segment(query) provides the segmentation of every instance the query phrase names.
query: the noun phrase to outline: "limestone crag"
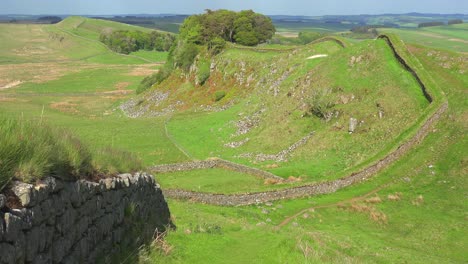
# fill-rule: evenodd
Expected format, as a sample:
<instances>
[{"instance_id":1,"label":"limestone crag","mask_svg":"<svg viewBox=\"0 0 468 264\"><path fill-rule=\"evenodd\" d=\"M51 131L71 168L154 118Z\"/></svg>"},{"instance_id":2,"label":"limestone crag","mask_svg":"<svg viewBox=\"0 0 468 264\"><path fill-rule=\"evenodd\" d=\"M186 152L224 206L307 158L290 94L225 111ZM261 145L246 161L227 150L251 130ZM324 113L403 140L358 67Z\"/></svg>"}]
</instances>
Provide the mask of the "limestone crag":
<instances>
[{"instance_id":1,"label":"limestone crag","mask_svg":"<svg viewBox=\"0 0 468 264\"><path fill-rule=\"evenodd\" d=\"M20 209L10 209L4 195L0 193L0 263L94 263L99 257L116 253L123 248L135 247L151 239L156 229L161 231L170 224L170 215L168 207L160 188L151 175L144 173L123 174L116 177L103 179L98 182L92 182L81 180L74 182L66 182L55 178L49 177L35 185L18 182L14 182L11 187L11 192L15 194L21 204Z\"/></svg>"}]
</instances>

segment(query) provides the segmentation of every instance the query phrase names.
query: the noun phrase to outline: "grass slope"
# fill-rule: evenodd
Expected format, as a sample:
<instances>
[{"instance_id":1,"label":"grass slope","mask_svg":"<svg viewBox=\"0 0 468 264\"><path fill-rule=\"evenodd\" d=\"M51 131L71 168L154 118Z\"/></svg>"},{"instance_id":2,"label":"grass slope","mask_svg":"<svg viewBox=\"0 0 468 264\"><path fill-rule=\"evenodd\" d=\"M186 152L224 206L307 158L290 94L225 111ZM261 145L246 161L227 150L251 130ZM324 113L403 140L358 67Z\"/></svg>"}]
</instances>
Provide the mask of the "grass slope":
<instances>
[{"instance_id":1,"label":"grass slope","mask_svg":"<svg viewBox=\"0 0 468 264\"><path fill-rule=\"evenodd\" d=\"M396 137L412 125L428 104L416 80L403 68L393 56L392 52L384 40L363 42L343 50L336 49L336 43L328 42L320 43L306 48L297 50L295 56L253 52L236 50L228 50L217 59L216 65L229 65L222 69L228 76L242 70L230 65L237 60L246 64L244 76L256 76L252 79L268 79L257 84L253 83L243 89L252 89L251 95L236 105L225 111L213 113L186 113L174 116L168 124L169 133L192 155L199 159L215 156L266 169L282 177L300 176L309 181L318 181L337 177L339 172L363 162L369 159L381 150L393 144ZM339 116L327 122L311 116L303 117L305 112L303 104L315 89L331 88L335 90L334 95ZM259 153L274 154L286 149L313 130L314 134L306 144L300 147L288 157L288 162L256 162L252 159L238 158L241 154L250 153L254 156ZM236 122L246 117L250 117L256 112L262 112L258 119L258 125L245 135L234 136L237 129ZM351 135L347 131L350 116L363 121L357 132ZM191 100L197 100L197 93L207 93L207 88L199 87L194 92L174 91L193 95ZM237 148L226 148L224 144L248 139L247 143ZM312 60L306 60L310 55L329 53L329 57ZM237 82L230 87L226 87L227 94L236 93ZM383 108L386 116L380 120L378 116L379 107ZM220 85L215 72L209 81ZM280 92L275 96L272 86L280 82L277 88ZM352 57L363 59L359 63L351 64ZM267 169L268 164L276 163L276 168ZM272 76L271 72L278 72Z\"/></svg>"},{"instance_id":2,"label":"grass slope","mask_svg":"<svg viewBox=\"0 0 468 264\"><path fill-rule=\"evenodd\" d=\"M448 96L450 109L422 143L389 168L367 182L339 191L335 194L275 203L270 206L263 205L234 208L201 205L183 201L168 201L178 229L167 236L166 240L173 249L167 256L156 246L139 256L140 263L204 263L208 260L214 263L238 263L242 262L269 263L377 263L463 263L468 256L464 247L468 243L464 221L466 217L466 204L462 198L468 185L466 178L467 168L466 149L468 145L465 134L467 130L466 124L467 102L463 99L468 81L462 69L467 69L466 63L458 54L436 51L421 47L412 47L411 52L417 56L432 77ZM449 70L441 67L445 61L453 62ZM281 228L277 226L289 219ZM427 56L428 52L437 55ZM297 213L296 218L289 218Z\"/></svg>"}]
</instances>

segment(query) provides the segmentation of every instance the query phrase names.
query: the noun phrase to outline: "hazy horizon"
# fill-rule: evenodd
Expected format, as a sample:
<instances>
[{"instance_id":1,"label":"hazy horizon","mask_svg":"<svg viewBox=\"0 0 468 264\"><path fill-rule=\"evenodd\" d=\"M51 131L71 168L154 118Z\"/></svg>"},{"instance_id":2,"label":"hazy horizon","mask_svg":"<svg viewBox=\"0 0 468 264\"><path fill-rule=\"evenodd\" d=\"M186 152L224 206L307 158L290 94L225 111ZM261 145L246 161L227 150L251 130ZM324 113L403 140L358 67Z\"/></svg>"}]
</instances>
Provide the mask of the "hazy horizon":
<instances>
[{"instance_id":1,"label":"hazy horizon","mask_svg":"<svg viewBox=\"0 0 468 264\"><path fill-rule=\"evenodd\" d=\"M140 14L188 14L203 13L205 9L219 9L242 10L249 9L269 15L319 16L326 15L364 15L419 13L446 14L460 14L465 15L468 9L468 1L462 3L458 0L449 0L442 2L437 0L419 1L397 0L385 0L377 2L373 0L351 0L347 1L335 0L329 0L327 3L307 0L269 0L241 0L234 2L230 0L207 0L203 3L191 0L178 0L170 2L146 0L102 0L98 1L92 0L85 0L75 1L43 0L39 2L35 0L2 0L0 14L5 15L17 14L28 15L101 15Z\"/></svg>"}]
</instances>

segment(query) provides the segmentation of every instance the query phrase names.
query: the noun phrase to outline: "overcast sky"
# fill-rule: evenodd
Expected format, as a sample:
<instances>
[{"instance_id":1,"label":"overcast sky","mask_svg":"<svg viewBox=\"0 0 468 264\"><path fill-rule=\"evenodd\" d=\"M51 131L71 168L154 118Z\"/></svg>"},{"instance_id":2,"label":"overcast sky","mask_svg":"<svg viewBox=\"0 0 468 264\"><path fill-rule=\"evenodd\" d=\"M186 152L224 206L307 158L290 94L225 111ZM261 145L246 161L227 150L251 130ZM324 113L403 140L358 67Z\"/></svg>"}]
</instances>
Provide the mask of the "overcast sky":
<instances>
[{"instance_id":1,"label":"overcast sky","mask_svg":"<svg viewBox=\"0 0 468 264\"><path fill-rule=\"evenodd\" d=\"M311 16L320 15L347 14L371 14L394 13L422 12L427 13L468 13L468 0L462 0L337 0L212 0L88 0L0 0L0 14L87 14L91 15L122 14L154 14L165 13L188 14L201 13L206 9L227 9L236 10L253 9L254 11L270 15L307 15Z\"/></svg>"}]
</instances>

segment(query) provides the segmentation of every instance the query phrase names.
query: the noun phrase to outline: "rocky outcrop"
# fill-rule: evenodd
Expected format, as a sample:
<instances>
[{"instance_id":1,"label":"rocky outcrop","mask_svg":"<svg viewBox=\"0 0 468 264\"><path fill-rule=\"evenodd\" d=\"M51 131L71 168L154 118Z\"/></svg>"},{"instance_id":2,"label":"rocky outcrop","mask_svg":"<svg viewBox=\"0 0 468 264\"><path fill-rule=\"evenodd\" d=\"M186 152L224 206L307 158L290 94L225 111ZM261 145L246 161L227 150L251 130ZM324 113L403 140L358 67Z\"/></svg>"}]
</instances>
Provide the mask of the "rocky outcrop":
<instances>
[{"instance_id":1,"label":"rocky outcrop","mask_svg":"<svg viewBox=\"0 0 468 264\"><path fill-rule=\"evenodd\" d=\"M170 223L170 215L168 207L160 188L151 175L138 173L133 175L125 174L116 177L103 179L98 182L91 182L82 180L74 182L67 182L49 177L35 185L18 182L13 183L7 196L0 194L0 263L94 263L98 258L116 253L123 249L134 248L150 240L156 231L163 231ZM10 200L15 200L17 209L11 209Z\"/></svg>"}]
</instances>

